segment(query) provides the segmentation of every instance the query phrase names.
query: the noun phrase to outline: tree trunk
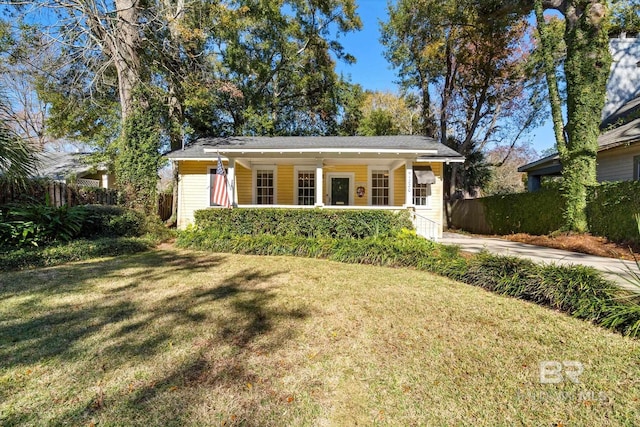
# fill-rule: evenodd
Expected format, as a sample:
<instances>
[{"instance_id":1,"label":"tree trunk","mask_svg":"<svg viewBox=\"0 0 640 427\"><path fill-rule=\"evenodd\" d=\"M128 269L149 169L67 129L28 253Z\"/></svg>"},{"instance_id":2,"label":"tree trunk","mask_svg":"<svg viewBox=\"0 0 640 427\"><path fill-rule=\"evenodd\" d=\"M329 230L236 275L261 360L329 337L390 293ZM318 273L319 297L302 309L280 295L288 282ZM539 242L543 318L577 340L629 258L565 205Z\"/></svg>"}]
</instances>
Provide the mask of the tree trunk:
<instances>
[{"instance_id":1,"label":"tree trunk","mask_svg":"<svg viewBox=\"0 0 640 427\"><path fill-rule=\"evenodd\" d=\"M182 85L182 80L180 52L180 46L183 45L180 30L180 26L185 14L185 9L184 0L178 0L175 2L167 0L163 0L164 7L166 15L165 18L171 35L170 52L167 67L169 71L167 77L168 93L168 97L167 101L168 105L169 131L170 146L171 150L177 150L182 148L184 136L183 126L184 122L184 108L183 108L185 97ZM177 185L177 181L174 181L174 185Z\"/></svg>"},{"instance_id":2,"label":"tree trunk","mask_svg":"<svg viewBox=\"0 0 640 427\"><path fill-rule=\"evenodd\" d=\"M139 28L140 0L115 0L117 20L115 24L116 30L109 39L112 43L107 43L118 77L118 86L123 124L131 114L136 104L134 91L141 81L141 63L139 53L141 46L141 37ZM138 104L145 102L139 99Z\"/></svg>"},{"instance_id":3,"label":"tree trunk","mask_svg":"<svg viewBox=\"0 0 640 427\"><path fill-rule=\"evenodd\" d=\"M576 6L577 0L568 4L566 14L566 35L567 55L565 69L567 84L567 112L568 120L566 128L568 140L566 152L562 157L564 194L566 199L565 224L569 230L582 232L587 229L586 212L586 201L587 187L596 184L596 157L598 149L599 126L606 93L606 85L611 62L606 29L607 10L605 2L592 0L583 11Z\"/></svg>"},{"instance_id":4,"label":"tree trunk","mask_svg":"<svg viewBox=\"0 0 640 427\"><path fill-rule=\"evenodd\" d=\"M535 0L534 5L537 23L537 27L540 39L542 54L544 71L548 89L553 126L557 149L562 156L566 155L566 139L564 131L564 120L562 116L561 103L557 81L555 66L553 56L552 47L549 42L546 24L544 17L544 9L542 4L542 0Z\"/></svg>"}]
</instances>

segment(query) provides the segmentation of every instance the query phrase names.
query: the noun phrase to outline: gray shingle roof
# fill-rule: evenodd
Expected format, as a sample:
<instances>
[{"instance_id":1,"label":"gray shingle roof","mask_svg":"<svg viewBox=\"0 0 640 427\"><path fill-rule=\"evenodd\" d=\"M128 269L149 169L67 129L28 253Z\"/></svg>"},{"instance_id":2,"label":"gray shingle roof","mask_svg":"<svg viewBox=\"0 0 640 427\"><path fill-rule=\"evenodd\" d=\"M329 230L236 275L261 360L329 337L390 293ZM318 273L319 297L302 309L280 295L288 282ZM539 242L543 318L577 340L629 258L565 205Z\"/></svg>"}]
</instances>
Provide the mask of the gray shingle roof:
<instances>
[{"instance_id":1,"label":"gray shingle roof","mask_svg":"<svg viewBox=\"0 0 640 427\"><path fill-rule=\"evenodd\" d=\"M97 168L86 162L89 154L85 153L51 152L43 152L38 154L39 166L38 164L36 176L50 178L56 180L62 181L71 176L84 174Z\"/></svg>"},{"instance_id":2,"label":"gray shingle roof","mask_svg":"<svg viewBox=\"0 0 640 427\"><path fill-rule=\"evenodd\" d=\"M640 119L635 119L623 125L603 133L598 137L598 152L600 152L627 144L635 143L640 141ZM556 153L519 167L518 172L528 172L549 166L558 161L559 155Z\"/></svg>"},{"instance_id":3,"label":"gray shingle roof","mask_svg":"<svg viewBox=\"0 0 640 427\"><path fill-rule=\"evenodd\" d=\"M185 147L184 150L176 150L168 153L167 157L177 159L190 159L213 158L212 152L205 152L205 150L218 150L222 155L227 150L237 151L238 149L257 150L261 149L270 150L278 150L294 152L298 150L311 150L318 149L318 153L325 149L360 149L365 152L379 150L397 150L406 152L415 151L433 150L434 154L420 154L421 157L443 157L455 159L461 159L461 155L448 147L431 138L413 135L412 136L304 136L258 137L225 137L203 138L199 139Z\"/></svg>"},{"instance_id":4,"label":"gray shingle roof","mask_svg":"<svg viewBox=\"0 0 640 427\"><path fill-rule=\"evenodd\" d=\"M598 139L599 151L601 151L621 145L626 144L640 140L640 119L636 119L632 120L627 123L601 134Z\"/></svg>"}]
</instances>

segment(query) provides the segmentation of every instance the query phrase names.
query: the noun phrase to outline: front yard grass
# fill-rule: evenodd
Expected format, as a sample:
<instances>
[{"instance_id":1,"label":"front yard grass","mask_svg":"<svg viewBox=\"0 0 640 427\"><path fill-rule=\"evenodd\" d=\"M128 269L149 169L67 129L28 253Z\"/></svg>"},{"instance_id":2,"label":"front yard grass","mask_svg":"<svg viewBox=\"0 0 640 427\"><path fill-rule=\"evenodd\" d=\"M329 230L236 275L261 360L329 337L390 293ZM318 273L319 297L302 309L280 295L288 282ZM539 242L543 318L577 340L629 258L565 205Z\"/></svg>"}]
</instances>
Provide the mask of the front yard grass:
<instances>
[{"instance_id":1,"label":"front yard grass","mask_svg":"<svg viewBox=\"0 0 640 427\"><path fill-rule=\"evenodd\" d=\"M380 425L588 425L640 425L640 343L554 311L423 272L290 257L261 257L206 253L168 248L125 257L104 258L29 271L6 273L0 277L0 425L8 425ZM578 361L585 367L577 385L566 378L559 384L540 384L539 364L544 361Z\"/></svg>"}]
</instances>

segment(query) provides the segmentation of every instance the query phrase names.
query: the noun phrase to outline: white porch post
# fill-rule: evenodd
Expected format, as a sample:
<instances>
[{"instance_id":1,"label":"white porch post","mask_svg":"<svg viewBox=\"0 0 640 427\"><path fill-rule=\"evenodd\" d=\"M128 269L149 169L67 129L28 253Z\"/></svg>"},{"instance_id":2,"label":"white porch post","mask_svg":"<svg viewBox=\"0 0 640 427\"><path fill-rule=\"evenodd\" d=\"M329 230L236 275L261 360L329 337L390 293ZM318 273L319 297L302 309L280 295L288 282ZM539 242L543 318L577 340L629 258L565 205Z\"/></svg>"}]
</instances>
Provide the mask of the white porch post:
<instances>
[{"instance_id":1,"label":"white porch post","mask_svg":"<svg viewBox=\"0 0 640 427\"><path fill-rule=\"evenodd\" d=\"M405 179L406 183L405 202L405 207L413 207L413 163L411 160L407 160L405 164L406 173L406 177Z\"/></svg>"},{"instance_id":2,"label":"white porch post","mask_svg":"<svg viewBox=\"0 0 640 427\"><path fill-rule=\"evenodd\" d=\"M323 197L324 192L323 185L324 180L323 171L323 159L318 159L316 164L315 183L315 206L320 207L324 206Z\"/></svg>"},{"instance_id":3,"label":"white porch post","mask_svg":"<svg viewBox=\"0 0 640 427\"><path fill-rule=\"evenodd\" d=\"M230 205L236 207L237 205L236 201L237 199L236 193L237 193L235 178L235 165L236 163L235 158L228 158L227 177L227 185L229 200Z\"/></svg>"}]
</instances>

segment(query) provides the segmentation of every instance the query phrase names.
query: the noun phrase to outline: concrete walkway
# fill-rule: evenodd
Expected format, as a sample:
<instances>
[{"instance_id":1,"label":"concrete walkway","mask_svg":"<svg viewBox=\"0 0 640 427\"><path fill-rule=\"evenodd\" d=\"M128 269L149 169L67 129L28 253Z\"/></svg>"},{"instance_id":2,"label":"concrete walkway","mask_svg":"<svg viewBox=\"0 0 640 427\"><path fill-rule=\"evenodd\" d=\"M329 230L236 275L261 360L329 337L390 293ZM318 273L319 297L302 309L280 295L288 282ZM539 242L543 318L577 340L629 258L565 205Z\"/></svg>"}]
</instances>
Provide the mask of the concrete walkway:
<instances>
[{"instance_id":1,"label":"concrete walkway","mask_svg":"<svg viewBox=\"0 0 640 427\"><path fill-rule=\"evenodd\" d=\"M462 251L475 253L485 250L494 254L526 258L538 263L562 265L573 265L578 264L592 267L602 272L605 277L627 289L632 289L640 292L640 288L636 288L626 280L632 277L631 271L640 275L640 271L635 262L597 256L510 241L496 238L485 238L445 232L442 239L438 239L439 243L459 246Z\"/></svg>"}]
</instances>

